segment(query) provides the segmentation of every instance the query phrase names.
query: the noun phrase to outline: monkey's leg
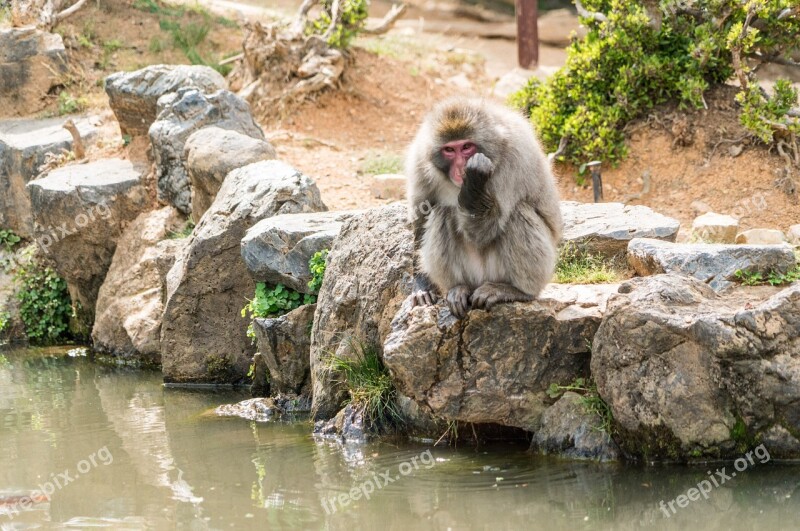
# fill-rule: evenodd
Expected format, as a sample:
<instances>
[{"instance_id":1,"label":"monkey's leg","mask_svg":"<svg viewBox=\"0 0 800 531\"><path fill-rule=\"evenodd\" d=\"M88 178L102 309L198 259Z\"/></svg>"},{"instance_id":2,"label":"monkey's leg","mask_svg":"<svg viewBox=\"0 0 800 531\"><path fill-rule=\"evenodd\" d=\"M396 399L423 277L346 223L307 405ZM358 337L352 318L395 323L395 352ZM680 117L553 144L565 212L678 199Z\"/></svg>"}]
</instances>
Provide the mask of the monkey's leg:
<instances>
[{"instance_id":1,"label":"monkey's leg","mask_svg":"<svg viewBox=\"0 0 800 531\"><path fill-rule=\"evenodd\" d=\"M523 292L510 284L487 282L478 287L474 292L471 300L473 308L480 308L488 310L497 303L504 303L520 301L532 301L534 297Z\"/></svg>"},{"instance_id":2,"label":"monkey's leg","mask_svg":"<svg viewBox=\"0 0 800 531\"><path fill-rule=\"evenodd\" d=\"M412 306L426 306L433 305L436 297L433 286L428 276L423 273L417 273L414 278L414 287L412 293Z\"/></svg>"},{"instance_id":3,"label":"monkey's leg","mask_svg":"<svg viewBox=\"0 0 800 531\"><path fill-rule=\"evenodd\" d=\"M446 299L451 313L458 319L463 319L466 315L470 308L470 299L471 289L465 285L457 285L450 289L447 294Z\"/></svg>"}]
</instances>

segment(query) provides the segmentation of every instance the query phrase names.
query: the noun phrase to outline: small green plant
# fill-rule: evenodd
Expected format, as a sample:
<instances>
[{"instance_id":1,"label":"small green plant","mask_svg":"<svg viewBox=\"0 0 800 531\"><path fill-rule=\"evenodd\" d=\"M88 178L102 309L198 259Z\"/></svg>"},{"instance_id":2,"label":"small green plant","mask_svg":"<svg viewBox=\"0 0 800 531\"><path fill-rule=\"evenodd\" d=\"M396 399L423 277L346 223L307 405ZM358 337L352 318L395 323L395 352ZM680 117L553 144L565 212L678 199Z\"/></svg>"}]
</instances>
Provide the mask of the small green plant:
<instances>
[{"instance_id":1,"label":"small green plant","mask_svg":"<svg viewBox=\"0 0 800 531\"><path fill-rule=\"evenodd\" d=\"M614 267L601 257L579 249L575 244L565 243L559 250L559 257L556 265L555 278L555 283L572 284L587 284L610 283L619 281L622 276Z\"/></svg>"},{"instance_id":2,"label":"small green plant","mask_svg":"<svg viewBox=\"0 0 800 531\"><path fill-rule=\"evenodd\" d=\"M328 39L328 45L339 48L347 48L363 27L368 15L369 0L341 0L339 7L340 12L339 23ZM310 21L307 30L308 34L324 35L331 24L331 13L333 6L333 0L322 0L320 4L322 9L317 19Z\"/></svg>"},{"instance_id":3,"label":"small green plant","mask_svg":"<svg viewBox=\"0 0 800 531\"><path fill-rule=\"evenodd\" d=\"M73 313L70 299L65 281L57 275L55 271L48 267L41 265L32 254L33 248L18 266L14 273L14 277L19 286L19 291L17 296L19 300L19 314L29 341L36 344L54 344L66 338L69 328L69 320Z\"/></svg>"},{"instance_id":4,"label":"small green plant","mask_svg":"<svg viewBox=\"0 0 800 531\"><path fill-rule=\"evenodd\" d=\"M0 333L6 331L12 320L11 314L7 311L0 311Z\"/></svg>"},{"instance_id":5,"label":"small green plant","mask_svg":"<svg viewBox=\"0 0 800 531\"><path fill-rule=\"evenodd\" d=\"M153 36L149 42L148 48L151 53L159 53L166 49L166 42L157 36Z\"/></svg>"},{"instance_id":6,"label":"small green plant","mask_svg":"<svg viewBox=\"0 0 800 531\"><path fill-rule=\"evenodd\" d=\"M12 251L15 245L21 241L20 237L12 231L7 229L0 229L0 244L8 251Z\"/></svg>"},{"instance_id":7,"label":"small green plant","mask_svg":"<svg viewBox=\"0 0 800 531\"><path fill-rule=\"evenodd\" d=\"M262 282L256 284L255 295L241 310L241 316L250 320L246 335L255 342L255 333L252 322L254 318L276 317L289 312L305 304L312 304L317 300L314 295L300 293L290 289L281 284L271 287Z\"/></svg>"},{"instance_id":8,"label":"small green plant","mask_svg":"<svg viewBox=\"0 0 800 531\"><path fill-rule=\"evenodd\" d=\"M376 348L350 339L351 355L346 357L333 354L327 358L327 368L337 374L340 382L346 386L349 397L344 405L350 405L362 411L368 424L380 431L388 430L403 423L403 416L396 403L397 394L388 371L385 367Z\"/></svg>"},{"instance_id":9,"label":"small green plant","mask_svg":"<svg viewBox=\"0 0 800 531\"><path fill-rule=\"evenodd\" d=\"M0 354L0 369L8 368L12 365L11 364L8 360L5 355Z\"/></svg>"},{"instance_id":10,"label":"small green plant","mask_svg":"<svg viewBox=\"0 0 800 531\"><path fill-rule=\"evenodd\" d=\"M598 430L611 434L613 420L613 416L609 407L606 403L600 396L597 390L597 386L593 379L577 378L571 384L565 385L560 385L556 383L552 383L547 390L547 394L552 398L559 398L564 392L571 391L581 395L581 402L588 411L597 415L601 420Z\"/></svg>"},{"instance_id":11,"label":"small green plant","mask_svg":"<svg viewBox=\"0 0 800 531\"><path fill-rule=\"evenodd\" d=\"M168 239L181 239L189 237L192 233L195 227L195 223L192 219L188 219L181 230L177 231L168 231L167 236Z\"/></svg>"},{"instance_id":12,"label":"small green plant","mask_svg":"<svg viewBox=\"0 0 800 531\"><path fill-rule=\"evenodd\" d=\"M308 288L313 294L317 294L322 284L326 268L326 262L329 252L328 248L315 253L309 261L309 267L312 277L308 284Z\"/></svg>"},{"instance_id":13,"label":"small green plant","mask_svg":"<svg viewBox=\"0 0 800 531\"><path fill-rule=\"evenodd\" d=\"M76 113L85 110L88 105L87 99L83 97L75 97L70 93L66 91L62 91L58 97L58 116Z\"/></svg>"},{"instance_id":14,"label":"small green plant","mask_svg":"<svg viewBox=\"0 0 800 531\"><path fill-rule=\"evenodd\" d=\"M392 174L401 173L403 169L403 161L401 156L395 154L385 153L370 153L365 159L360 168L360 172L367 175L371 175Z\"/></svg>"},{"instance_id":15,"label":"small green plant","mask_svg":"<svg viewBox=\"0 0 800 531\"><path fill-rule=\"evenodd\" d=\"M225 381L231 376L233 365L232 361L227 356L221 355L212 355L207 356L205 361L206 363L206 371L209 377L217 381Z\"/></svg>"},{"instance_id":16,"label":"small green plant","mask_svg":"<svg viewBox=\"0 0 800 531\"><path fill-rule=\"evenodd\" d=\"M797 265L785 273L781 273L776 271L770 271L766 274L756 271L751 271L737 270L734 274L734 278L741 283L748 286L752 286L768 284L775 286L793 283L800 280L800 265Z\"/></svg>"}]
</instances>

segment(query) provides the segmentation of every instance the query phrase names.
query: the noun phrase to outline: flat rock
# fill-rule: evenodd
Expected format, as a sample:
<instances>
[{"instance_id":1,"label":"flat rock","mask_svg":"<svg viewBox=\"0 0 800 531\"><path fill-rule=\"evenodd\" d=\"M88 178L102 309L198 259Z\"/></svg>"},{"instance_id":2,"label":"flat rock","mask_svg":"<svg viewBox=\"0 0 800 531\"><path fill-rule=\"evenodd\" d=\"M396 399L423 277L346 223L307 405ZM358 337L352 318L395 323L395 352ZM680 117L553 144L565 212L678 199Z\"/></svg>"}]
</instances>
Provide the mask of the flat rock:
<instances>
[{"instance_id":1,"label":"flat rock","mask_svg":"<svg viewBox=\"0 0 800 531\"><path fill-rule=\"evenodd\" d=\"M712 212L707 212L702 215L697 217L693 220L691 237L694 241L706 243L712 243L731 244L735 242L739 226L738 220L732 216L719 214Z\"/></svg>"},{"instance_id":2,"label":"flat rock","mask_svg":"<svg viewBox=\"0 0 800 531\"><path fill-rule=\"evenodd\" d=\"M789 243L795 246L800 246L800 224L796 224L789 227L787 234Z\"/></svg>"},{"instance_id":3,"label":"flat rock","mask_svg":"<svg viewBox=\"0 0 800 531\"><path fill-rule=\"evenodd\" d=\"M195 131L212 125L222 129L232 130L257 139L264 140L264 134L251 115L249 106L246 101L226 90L221 90L208 94L196 88L181 88L175 92L164 95L158 100L158 116L149 129L149 133L156 165L158 199L174 206L187 215L191 213L191 184L185 167L186 155L184 151L186 142Z\"/></svg>"},{"instance_id":4,"label":"flat rock","mask_svg":"<svg viewBox=\"0 0 800 531\"><path fill-rule=\"evenodd\" d=\"M33 220L29 195L25 185L39 174L38 168L45 162L46 154L72 150L72 136L63 126L65 117L39 120L19 119L0 121L0 226L12 230L23 237L31 237L33 233ZM86 146L96 135L96 128L90 124L90 118L76 117L73 120Z\"/></svg>"},{"instance_id":5,"label":"flat rock","mask_svg":"<svg viewBox=\"0 0 800 531\"><path fill-rule=\"evenodd\" d=\"M122 135L146 135L157 114L157 102L160 97L186 87L194 87L205 93L211 93L228 87L223 76L211 67L199 65L152 65L142 69L130 72L116 72L105 79L105 90L109 98L109 104L119 123Z\"/></svg>"},{"instance_id":6,"label":"flat rock","mask_svg":"<svg viewBox=\"0 0 800 531\"><path fill-rule=\"evenodd\" d=\"M63 83L58 77L67 70L67 56L62 38L59 34L45 32L30 26L15 28L0 28L0 111L4 116L25 115L37 112L45 107L47 96L51 89Z\"/></svg>"},{"instance_id":7,"label":"flat rock","mask_svg":"<svg viewBox=\"0 0 800 531\"><path fill-rule=\"evenodd\" d=\"M621 203L581 203L569 201L561 201L564 220L564 241L573 242L590 252L608 257L624 257L629 241L635 238L652 238L668 241L675 241L680 225L678 220L659 214L647 207L639 205L625 205Z\"/></svg>"},{"instance_id":8,"label":"flat rock","mask_svg":"<svg viewBox=\"0 0 800 531\"><path fill-rule=\"evenodd\" d=\"M792 248L788 245L679 244L644 238L638 238L630 241L628 248L628 262L640 276L671 273L691 276L706 283L716 291L721 291L734 285L735 273L740 270L749 273L760 273L765 276L771 272L785 273L795 265L796 261Z\"/></svg>"},{"instance_id":9,"label":"flat rock","mask_svg":"<svg viewBox=\"0 0 800 531\"><path fill-rule=\"evenodd\" d=\"M185 144L185 167L190 181L191 191L192 219L197 223L213 201L225 177L232 170L252 163L276 158L276 150L265 140L249 136L233 130L222 129L215 126L209 126L196 131L189 136Z\"/></svg>"},{"instance_id":10,"label":"flat rock","mask_svg":"<svg viewBox=\"0 0 800 531\"><path fill-rule=\"evenodd\" d=\"M269 372L269 385L271 393L288 393L296 395L310 397L311 387L309 365L311 339L310 335L316 304L302 306L282 316L274 318L254 318L253 327L257 340L258 349L266 364Z\"/></svg>"},{"instance_id":11,"label":"flat rock","mask_svg":"<svg viewBox=\"0 0 800 531\"><path fill-rule=\"evenodd\" d=\"M248 270L256 282L265 282L275 285L280 283L294 290L304 293L309 293L308 282L312 279L308 264L310 259L316 252L330 248L334 239L338 234L343 222L359 212L352 212L325 212L305 214L288 214L264 219L249 229L241 242L241 254Z\"/></svg>"},{"instance_id":12,"label":"flat rock","mask_svg":"<svg viewBox=\"0 0 800 531\"><path fill-rule=\"evenodd\" d=\"M306 399L288 396L278 396L273 398L253 398L234 404L224 404L217 407L214 411L216 415L225 417L232 416L239 417L247 420L259 422L267 422L288 415L307 412L310 406L310 401Z\"/></svg>"},{"instance_id":13,"label":"flat rock","mask_svg":"<svg viewBox=\"0 0 800 531\"><path fill-rule=\"evenodd\" d=\"M735 240L737 244L770 245L776 245L786 242L786 237L782 231L773 229L760 229L755 229L747 230L737 235Z\"/></svg>"},{"instance_id":14,"label":"flat rock","mask_svg":"<svg viewBox=\"0 0 800 531\"><path fill-rule=\"evenodd\" d=\"M28 183L35 226L34 235L39 246L54 263L56 271L66 280L80 326L88 332L94 320L97 296L113 257L117 242L127 224L148 208L149 202L145 188L142 184L142 171L129 161L120 159L102 159L85 164L73 164L53 170L45 177Z\"/></svg>"},{"instance_id":15,"label":"flat rock","mask_svg":"<svg viewBox=\"0 0 800 531\"><path fill-rule=\"evenodd\" d=\"M166 382L238 382L245 379L255 348L246 334L247 323L239 314L248 299L253 297L255 285L240 255L240 243L247 230L261 220L276 215L326 210L314 181L280 161L263 161L234 170L226 178L216 198L193 231L188 243L167 275L167 295L162 327L162 368Z\"/></svg>"}]
</instances>

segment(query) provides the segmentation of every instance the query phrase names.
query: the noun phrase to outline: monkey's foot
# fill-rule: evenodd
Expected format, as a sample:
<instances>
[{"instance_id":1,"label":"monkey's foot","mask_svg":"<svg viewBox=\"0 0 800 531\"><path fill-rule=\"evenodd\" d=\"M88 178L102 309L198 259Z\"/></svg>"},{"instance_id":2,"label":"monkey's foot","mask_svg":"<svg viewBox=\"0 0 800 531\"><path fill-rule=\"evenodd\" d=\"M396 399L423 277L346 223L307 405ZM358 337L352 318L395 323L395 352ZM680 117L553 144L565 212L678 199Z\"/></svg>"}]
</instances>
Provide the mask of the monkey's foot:
<instances>
[{"instance_id":1,"label":"monkey's foot","mask_svg":"<svg viewBox=\"0 0 800 531\"><path fill-rule=\"evenodd\" d=\"M448 291L446 298L450 312L458 319L463 319L466 315L470 308L470 297L471 291L469 287L465 285L457 285Z\"/></svg>"},{"instance_id":2,"label":"monkey's foot","mask_svg":"<svg viewBox=\"0 0 800 531\"><path fill-rule=\"evenodd\" d=\"M432 291L428 290L417 290L412 293L412 306L429 306L434 304L435 295Z\"/></svg>"},{"instance_id":3,"label":"monkey's foot","mask_svg":"<svg viewBox=\"0 0 800 531\"><path fill-rule=\"evenodd\" d=\"M473 308L483 309L488 310L496 304L523 301L529 301L534 298L509 284L487 282L478 287L474 292L471 300Z\"/></svg>"}]
</instances>

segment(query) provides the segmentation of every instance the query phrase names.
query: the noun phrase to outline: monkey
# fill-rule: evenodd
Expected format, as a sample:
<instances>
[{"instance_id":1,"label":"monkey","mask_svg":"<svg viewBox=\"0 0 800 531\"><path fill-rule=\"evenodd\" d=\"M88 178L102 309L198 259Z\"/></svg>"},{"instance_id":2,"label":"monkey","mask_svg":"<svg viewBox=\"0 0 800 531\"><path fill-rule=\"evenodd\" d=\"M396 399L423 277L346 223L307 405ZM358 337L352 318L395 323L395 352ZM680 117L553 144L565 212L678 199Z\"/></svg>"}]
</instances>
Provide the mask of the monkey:
<instances>
[{"instance_id":1,"label":"monkey","mask_svg":"<svg viewBox=\"0 0 800 531\"><path fill-rule=\"evenodd\" d=\"M407 194L416 250L413 305L433 305L437 292L444 297L451 313L462 320L470 309L490 310L495 304L533 300L552 277L563 227L557 188L550 166L530 123L520 114L499 104L477 99L450 99L441 103L426 115L406 154Z\"/></svg>"}]
</instances>

